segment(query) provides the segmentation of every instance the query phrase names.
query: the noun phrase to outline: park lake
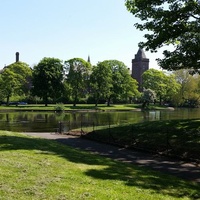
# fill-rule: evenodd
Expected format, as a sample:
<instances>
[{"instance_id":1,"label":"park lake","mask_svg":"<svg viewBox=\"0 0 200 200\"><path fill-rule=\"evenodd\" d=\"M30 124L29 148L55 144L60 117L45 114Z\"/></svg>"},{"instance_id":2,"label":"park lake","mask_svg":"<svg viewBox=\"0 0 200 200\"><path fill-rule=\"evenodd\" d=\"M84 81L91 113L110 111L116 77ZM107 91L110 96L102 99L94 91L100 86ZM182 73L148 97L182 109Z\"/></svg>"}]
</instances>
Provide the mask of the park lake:
<instances>
[{"instance_id":1,"label":"park lake","mask_svg":"<svg viewBox=\"0 0 200 200\"><path fill-rule=\"evenodd\" d=\"M140 123L146 121L164 120L181 119L193 119L200 118L200 109L180 109L176 109L162 110L140 111L130 111L100 112L84 111L86 112L65 112L61 113L47 112L1 112L0 115L0 129L3 130L13 131L20 132L49 132L53 133L57 131L61 122L63 125L63 130L66 131L76 128L91 126L97 127L98 126L112 126L126 124Z\"/></svg>"}]
</instances>

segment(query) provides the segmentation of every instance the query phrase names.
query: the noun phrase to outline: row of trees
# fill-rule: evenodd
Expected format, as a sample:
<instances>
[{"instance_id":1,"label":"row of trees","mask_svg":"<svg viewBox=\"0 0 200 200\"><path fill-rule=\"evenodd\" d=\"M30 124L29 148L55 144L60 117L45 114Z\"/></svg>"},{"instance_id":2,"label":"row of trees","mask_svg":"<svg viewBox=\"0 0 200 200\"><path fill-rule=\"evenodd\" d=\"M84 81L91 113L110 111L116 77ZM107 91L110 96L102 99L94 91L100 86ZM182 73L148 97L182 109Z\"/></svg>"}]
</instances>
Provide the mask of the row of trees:
<instances>
[{"instance_id":1,"label":"row of trees","mask_svg":"<svg viewBox=\"0 0 200 200\"><path fill-rule=\"evenodd\" d=\"M200 76L199 74L191 75L190 70L188 70L184 69L175 71L172 73L165 73L165 72L153 69L151 69L144 72L143 77L143 87L147 89L144 90L143 101L144 103L153 102L156 100L160 102L160 104L164 103L171 104L175 106L180 106L195 107L199 106L200 102Z\"/></svg>"},{"instance_id":2,"label":"row of trees","mask_svg":"<svg viewBox=\"0 0 200 200\"><path fill-rule=\"evenodd\" d=\"M20 100L25 100L31 102L35 102L37 99L42 102L47 106L49 102L59 103L62 102L64 103L73 102L74 106L82 100L82 102L93 103L97 106L100 103L107 102L108 107L111 102L129 102L132 100L143 102L144 107L150 102L169 103L178 106L188 105L189 106L196 106L199 104L200 94L200 79L199 75L191 75L188 70L179 70L172 73L167 73L163 71L152 69L147 70L143 75L143 85L144 91L139 94L137 81L130 76L130 73L124 63L116 60L108 60L101 62L94 66L80 58L71 59L63 63L60 59L54 58L43 58L32 70L26 63L18 62L12 64L4 68L0 75L0 101L6 101L8 106L10 99L14 96L20 96Z\"/></svg>"},{"instance_id":3,"label":"row of trees","mask_svg":"<svg viewBox=\"0 0 200 200\"><path fill-rule=\"evenodd\" d=\"M60 59L54 58L44 58L32 69L25 63L21 62L17 62L6 67L2 71L0 75L0 86L1 100L6 99L6 103L9 104L10 98L15 95L19 95L27 99L40 98L45 104L47 106L49 102L73 102L74 106L82 99L91 99L97 106L100 101L106 101L109 106L111 101L127 101L131 98L139 95L138 88L136 80L132 79L127 68L124 63L116 60L109 60L97 63L97 66L92 67L90 63L80 58L71 59L63 63Z\"/></svg>"},{"instance_id":4,"label":"row of trees","mask_svg":"<svg viewBox=\"0 0 200 200\"><path fill-rule=\"evenodd\" d=\"M147 103L151 100L158 98L160 103L164 101L172 102L177 105L185 104L186 103L196 105L199 101L199 75L190 75L186 69L190 68L190 73L200 73L200 35L199 31L200 25L200 4L199 0L179 0L175 1L167 0L126 0L125 4L129 12L142 21L135 24L136 28L142 31L145 30L150 31L143 36L147 40L139 44L141 48L155 52L160 48L169 45L173 46L174 51L164 50L164 59L158 59L158 63L164 69L171 70L179 70L169 75L160 71L150 70L144 73L143 78L144 84L143 101ZM0 77L0 100L6 99L7 104L13 95L23 96L30 99L37 97L41 98L47 106L50 99L55 102L62 100L74 101L74 105L82 98L88 99L92 98L96 105L102 100L107 101L109 106L111 100L116 101L127 101L131 98L139 98L141 97L137 89L137 82L131 78L125 65L117 60L110 60L101 62L93 67L87 62L79 58L72 59L67 61L63 64L59 59L51 58L44 58L41 62L32 69L25 63L18 62L10 65L2 70Z\"/></svg>"}]
</instances>

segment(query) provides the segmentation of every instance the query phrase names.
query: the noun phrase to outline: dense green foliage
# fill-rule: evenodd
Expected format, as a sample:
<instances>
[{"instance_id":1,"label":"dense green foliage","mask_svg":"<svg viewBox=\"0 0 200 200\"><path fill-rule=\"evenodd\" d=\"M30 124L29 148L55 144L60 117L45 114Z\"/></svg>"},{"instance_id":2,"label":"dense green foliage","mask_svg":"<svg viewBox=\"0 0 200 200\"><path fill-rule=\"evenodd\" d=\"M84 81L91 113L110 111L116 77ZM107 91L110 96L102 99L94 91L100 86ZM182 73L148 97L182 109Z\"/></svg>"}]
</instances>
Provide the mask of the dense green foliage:
<instances>
[{"instance_id":1,"label":"dense green foliage","mask_svg":"<svg viewBox=\"0 0 200 200\"><path fill-rule=\"evenodd\" d=\"M172 99L175 105L185 106L192 107L198 107L200 103L200 78L199 74L191 75L188 70L179 70L174 72L175 78L177 82L180 86L180 88L177 94L172 95Z\"/></svg>"},{"instance_id":2,"label":"dense green foliage","mask_svg":"<svg viewBox=\"0 0 200 200\"><path fill-rule=\"evenodd\" d=\"M63 65L61 61L61 60L54 58L44 58L37 64L39 65L34 66L33 71L33 81L32 79L33 86L32 91L33 95L37 96L43 99L45 103L46 107L48 103L48 98L52 98L55 101L62 93L64 87L63 86L63 82L64 78L63 73Z\"/></svg>"},{"instance_id":3,"label":"dense green foliage","mask_svg":"<svg viewBox=\"0 0 200 200\"><path fill-rule=\"evenodd\" d=\"M144 36L147 41L139 43L141 47L144 47L148 50L155 51L160 48L170 44L172 44L174 48L170 53L169 49L164 51L164 59L158 59L160 66L165 69L172 70L177 70L183 68L190 68L194 70L194 71L198 71L200 67L200 31L199 33L200 25L200 4L199 0L178 0L174 1L170 0L126 0L126 6L129 12L131 12L133 15L141 20L141 22L135 24L136 28L142 31L147 30L148 32Z\"/></svg>"},{"instance_id":4,"label":"dense green foliage","mask_svg":"<svg viewBox=\"0 0 200 200\"><path fill-rule=\"evenodd\" d=\"M21 62L16 62L4 68L1 74L0 75L0 87L1 99L7 98L6 99L7 106L9 103L10 97L14 95L29 95L31 85L31 81L32 71L29 66L25 63Z\"/></svg>"},{"instance_id":5,"label":"dense green foliage","mask_svg":"<svg viewBox=\"0 0 200 200\"><path fill-rule=\"evenodd\" d=\"M149 104L151 103L155 103L156 101L156 94L153 89L147 88L149 89L144 89L141 100L142 100L143 104L142 103L142 108L148 108Z\"/></svg>"},{"instance_id":6,"label":"dense green foliage","mask_svg":"<svg viewBox=\"0 0 200 200\"><path fill-rule=\"evenodd\" d=\"M67 61L65 61L65 65L64 69L65 71L66 81L71 89L71 96L75 107L76 105L76 104L80 98L84 98L88 93L89 86L89 82L91 69L91 64L80 58L74 58Z\"/></svg>"},{"instance_id":7,"label":"dense green foliage","mask_svg":"<svg viewBox=\"0 0 200 200\"><path fill-rule=\"evenodd\" d=\"M138 88L138 84L136 80L132 78L128 69L123 62L116 60L106 60L97 64L97 66L91 66L91 64L80 58L76 58L63 62L56 58L43 58L32 70L26 63L18 62L14 63L4 68L0 74L0 103L10 105L19 105L19 101L31 103L44 103L46 106L49 103L73 103L75 107L77 103L92 103L96 105L101 104L106 102L108 107L112 103L116 104L123 103L133 103L135 102L144 103L144 107L151 102L160 102L160 104L167 103L173 106L179 106L198 107L200 103L200 92L199 88L200 84L200 76L196 74L191 76L190 70L180 70L170 73L154 69L150 69L144 72L142 76L143 82L143 92L139 93Z\"/></svg>"},{"instance_id":8,"label":"dense green foliage","mask_svg":"<svg viewBox=\"0 0 200 200\"><path fill-rule=\"evenodd\" d=\"M159 99L160 105L164 99L165 102L172 99L172 96L177 94L179 90L180 86L180 84L176 82L175 76L173 74L167 75L162 71L161 71L154 69L150 69L146 71L145 71L142 76L143 80L143 87L146 89L150 89L154 91Z\"/></svg>"},{"instance_id":9,"label":"dense green foliage","mask_svg":"<svg viewBox=\"0 0 200 200\"><path fill-rule=\"evenodd\" d=\"M127 103L131 99L138 96L139 94L138 89L137 91L138 86L136 80L132 79L127 68L124 63L116 60L106 60L102 62L99 62L93 69L90 82L91 82L91 90L97 105L100 98L101 99L102 98L107 100L107 105L110 106L111 100L116 102L121 100Z\"/></svg>"},{"instance_id":10,"label":"dense green foliage","mask_svg":"<svg viewBox=\"0 0 200 200\"><path fill-rule=\"evenodd\" d=\"M91 93L95 101L95 105L97 106L99 102L100 99L106 99L106 96L110 94L112 86L112 73L111 68L107 65L104 64L104 62L101 62L96 65L98 66L94 66L92 70L92 75L91 73L90 81Z\"/></svg>"},{"instance_id":11,"label":"dense green foliage","mask_svg":"<svg viewBox=\"0 0 200 200\"><path fill-rule=\"evenodd\" d=\"M112 73L112 84L113 86L111 90L112 93L111 94L109 98L108 96L108 103L111 98L115 100L119 100L121 99L125 100L126 103L131 99L134 97L138 97L139 95L137 82L136 80L131 78L128 68L125 65L125 64L116 60L112 60L108 61L104 61L111 67Z\"/></svg>"}]
</instances>

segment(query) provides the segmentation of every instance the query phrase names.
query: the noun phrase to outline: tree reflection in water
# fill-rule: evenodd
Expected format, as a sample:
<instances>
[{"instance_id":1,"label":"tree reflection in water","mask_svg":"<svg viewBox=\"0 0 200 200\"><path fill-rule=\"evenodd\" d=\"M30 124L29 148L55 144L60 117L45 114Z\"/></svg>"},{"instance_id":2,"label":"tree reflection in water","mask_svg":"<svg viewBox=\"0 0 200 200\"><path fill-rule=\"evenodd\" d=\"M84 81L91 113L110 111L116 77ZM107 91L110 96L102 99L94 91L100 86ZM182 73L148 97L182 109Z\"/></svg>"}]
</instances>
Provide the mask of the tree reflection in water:
<instances>
[{"instance_id":1,"label":"tree reflection in water","mask_svg":"<svg viewBox=\"0 0 200 200\"><path fill-rule=\"evenodd\" d=\"M3 130L22 132L54 132L58 126L59 122L62 122L64 126L71 126L69 127L65 127L65 130L69 130L69 128L74 128L84 126L94 126L94 123L96 126L113 125L118 125L128 123L137 123L146 121L165 120L175 119L179 119L200 118L200 109L177 109L173 110L140 111L116 112L83 112L61 113L59 114L51 112L4 112L0 113L0 129Z\"/></svg>"}]
</instances>

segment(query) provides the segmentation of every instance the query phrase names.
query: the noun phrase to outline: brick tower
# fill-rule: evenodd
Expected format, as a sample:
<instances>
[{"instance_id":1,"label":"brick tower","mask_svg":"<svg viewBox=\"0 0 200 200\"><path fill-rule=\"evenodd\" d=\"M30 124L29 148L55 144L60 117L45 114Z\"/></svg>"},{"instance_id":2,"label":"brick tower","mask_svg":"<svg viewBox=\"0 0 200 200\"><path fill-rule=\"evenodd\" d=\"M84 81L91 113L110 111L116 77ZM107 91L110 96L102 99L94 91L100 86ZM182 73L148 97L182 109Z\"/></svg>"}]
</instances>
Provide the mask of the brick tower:
<instances>
[{"instance_id":1,"label":"brick tower","mask_svg":"<svg viewBox=\"0 0 200 200\"><path fill-rule=\"evenodd\" d=\"M149 69L149 59L145 57L147 56L145 54L143 50L144 49L139 48L139 49L133 60L132 58L132 74L131 76L135 79L136 79L139 85L138 84L138 89L141 93L143 91L142 84L142 75L145 71Z\"/></svg>"}]
</instances>

